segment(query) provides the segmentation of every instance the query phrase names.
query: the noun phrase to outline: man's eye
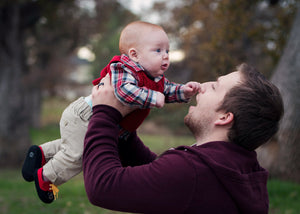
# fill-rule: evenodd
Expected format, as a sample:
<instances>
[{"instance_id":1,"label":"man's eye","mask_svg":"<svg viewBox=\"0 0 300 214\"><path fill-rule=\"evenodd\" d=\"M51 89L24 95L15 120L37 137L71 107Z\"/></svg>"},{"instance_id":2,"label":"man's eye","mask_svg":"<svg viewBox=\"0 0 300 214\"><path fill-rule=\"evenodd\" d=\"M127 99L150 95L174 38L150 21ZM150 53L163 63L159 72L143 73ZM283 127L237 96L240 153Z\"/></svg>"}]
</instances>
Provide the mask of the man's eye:
<instances>
[{"instance_id":1,"label":"man's eye","mask_svg":"<svg viewBox=\"0 0 300 214\"><path fill-rule=\"evenodd\" d=\"M212 85L212 89L215 90L215 87L213 83Z\"/></svg>"}]
</instances>

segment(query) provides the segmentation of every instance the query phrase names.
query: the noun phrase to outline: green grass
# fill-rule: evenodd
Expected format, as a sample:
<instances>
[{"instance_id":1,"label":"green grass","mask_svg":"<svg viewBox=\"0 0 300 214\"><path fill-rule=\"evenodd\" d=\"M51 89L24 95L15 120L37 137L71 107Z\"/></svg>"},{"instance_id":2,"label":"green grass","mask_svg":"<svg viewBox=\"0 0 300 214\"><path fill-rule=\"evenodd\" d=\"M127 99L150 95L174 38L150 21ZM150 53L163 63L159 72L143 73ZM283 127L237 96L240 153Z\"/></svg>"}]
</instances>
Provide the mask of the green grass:
<instances>
[{"instance_id":1,"label":"green grass","mask_svg":"<svg viewBox=\"0 0 300 214\"><path fill-rule=\"evenodd\" d=\"M51 204L43 204L38 198L33 183L29 183L24 181L20 173L20 170L5 170L0 172L0 191L1 189L0 198L0 214L41 214L39 213L47 214L59 213L61 214L65 213L80 214L116 214L121 212L115 212L93 206L88 200L84 188L82 173L61 186L58 199ZM270 180L268 184L270 204L270 213L275 214L298 214L300 209L300 185L293 183L274 180Z\"/></svg>"},{"instance_id":2,"label":"green grass","mask_svg":"<svg viewBox=\"0 0 300 214\"><path fill-rule=\"evenodd\" d=\"M79 175L59 187L60 190L58 199L51 204L44 204L39 200L35 190L34 183L29 183L24 181L19 170L2 170L0 173L0 214L16 214L20 213L25 214L51 213L94 214L115 214L120 213L93 206L88 200L85 192L82 174ZM268 184L270 207L270 213L275 214L295 214L299 213L300 207L300 184L298 184L276 180L270 180ZM153 151L160 153L166 149L180 145L190 145L194 142L193 138L188 137L170 136L152 136L142 135L141 138ZM50 125L40 130L32 130L31 135L32 133L33 144L39 144L48 140L52 140L60 136L58 126L54 126Z\"/></svg>"},{"instance_id":3,"label":"green grass","mask_svg":"<svg viewBox=\"0 0 300 214\"><path fill-rule=\"evenodd\" d=\"M277 180L271 180L268 182L268 186L270 205L270 213L277 214L299 214L300 212L300 184L299 184Z\"/></svg>"},{"instance_id":4,"label":"green grass","mask_svg":"<svg viewBox=\"0 0 300 214\"><path fill-rule=\"evenodd\" d=\"M1 191L0 196L0 213L5 214L13 214L17 213L30 214L41 213L45 214L49 213L74 213L91 214L95 213L100 214L115 214L121 212L115 212L93 206L88 200L85 192L82 174L79 175L59 187L60 191L58 200L49 205L43 203L39 200L34 187L34 184L26 182L22 178L20 170L7 170L3 171L0 171L0 187ZM276 180L270 180L268 183L270 206L270 213L275 214L295 214L299 213L300 207L300 184L298 184ZM190 145L194 143L194 139L189 137L173 136L159 136L141 135L141 139L155 152L160 153L166 149L180 145ZM34 144L40 144L46 141L59 137L59 129L57 125L50 125L39 130L32 130L31 134Z\"/></svg>"},{"instance_id":5,"label":"green grass","mask_svg":"<svg viewBox=\"0 0 300 214\"><path fill-rule=\"evenodd\" d=\"M100 214L113 214L120 213L93 206L88 200L85 192L82 173L59 187L59 196L57 200L50 204L45 204L39 200L33 182L29 183L24 181L21 175L21 170L2 170L0 173L0 187L1 191L0 198L0 214L16 214L20 213L25 214L36 214L41 213L45 214L49 213L70 213L74 214L78 213L87 214L91 214L95 213ZM180 145L193 143L193 139L186 137L150 136L142 135L141 138L153 151L160 153L166 149ZM59 130L58 123L54 125L48 125L38 130L32 129L31 134L33 144L41 144L47 141L55 139L59 137Z\"/></svg>"},{"instance_id":6,"label":"green grass","mask_svg":"<svg viewBox=\"0 0 300 214\"><path fill-rule=\"evenodd\" d=\"M33 182L29 183L24 181L21 175L20 170L5 170L0 172L0 187L1 191L0 198L0 214L20 214L18 213L26 214L50 214L57 213L64 214L62 213L70 214L68 213L77 214L98 214L119 213L117 212L113 212L94 206L89 202L85 192L84 187L83 179L81 174L70 180L70 181L59 187L60 192L59 192L57 200L50 204L45 204L39 200Z\"/></svg>"},{"instance_id":7,"label":"green grass","mask_svg":"<svg viewBox=\"0 0 300 214\"><path fill-rule=\"evenodd\" d=\"M59 198L51 204L45 204L39 200L33 183L29 183L24 181L21 175L21 170L0 170L0 214L40 214L57 213L62 214L66 213L79 214L115 214L120 213L93 206L88 200L85 192L82 173L59 187ZM300 184L293 183L276 180L270 180L268 183L270 206L270 214L298 214L300 210ZM56 99L49 99L44 103L42 114L42 121L43 127L38 130L31 130L32 144L41 144L47 141L59 138L59 128L58 123L61 113L68 103L64 101ZM194 143L194 139L190 137L141 135L140 137L145 143L149 147L155 152L159 154L167 149L181 145L190 145Z\"/></svg>"}]
</instances>

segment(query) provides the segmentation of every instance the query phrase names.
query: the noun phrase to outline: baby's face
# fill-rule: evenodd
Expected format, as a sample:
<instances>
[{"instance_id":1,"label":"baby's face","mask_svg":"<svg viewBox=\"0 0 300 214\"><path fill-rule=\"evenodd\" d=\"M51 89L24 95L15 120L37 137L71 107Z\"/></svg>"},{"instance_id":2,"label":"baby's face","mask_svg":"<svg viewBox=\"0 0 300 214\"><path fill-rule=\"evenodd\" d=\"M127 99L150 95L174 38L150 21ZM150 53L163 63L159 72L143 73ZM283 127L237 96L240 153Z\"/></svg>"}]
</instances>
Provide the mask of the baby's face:
<instances>
[{"instance_id":1,"label":"baby's face","mask_svg":"<svg viewBox=\"0 0 300 214\"><path fill-rule=\"evenodd\" d=\"M135 49L137 49L138 59L138 63L146 70L147 70L152 77L157 77L163 75L165 71L169 68L170 63L169 58L169 40L167 35L162 29L156 28L158 29L153 29L149 32L146 34L142 34L145 36L139 40L141 44Z\"/></svg>"}]
</instances>

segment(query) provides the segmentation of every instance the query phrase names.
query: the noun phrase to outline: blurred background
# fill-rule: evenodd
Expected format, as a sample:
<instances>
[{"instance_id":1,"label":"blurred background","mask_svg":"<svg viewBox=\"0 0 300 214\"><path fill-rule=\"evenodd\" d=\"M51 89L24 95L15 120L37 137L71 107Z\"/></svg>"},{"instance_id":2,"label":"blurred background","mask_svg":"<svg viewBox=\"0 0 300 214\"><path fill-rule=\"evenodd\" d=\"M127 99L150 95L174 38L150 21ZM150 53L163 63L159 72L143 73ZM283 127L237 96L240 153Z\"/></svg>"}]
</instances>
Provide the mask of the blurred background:
<instances>
[{"instance_id":1,"label":"blurred background","mask_svg":"<svg viewBox=\"0 0 300 214\"><path fill-rule=\"evenodd\" d=\"M169 80L182 83L192 80L203 82L234 71L236 66L245 62L255 67L278 86L283 96L285 108L285 114L278 133L270 142L257 151L261 164L270 171L270 178L293 183L292 190L288 194L293 200L300 201L299 183L300 179L300 95L300 12L298 0L171 0L58 0L0 0L0 7L0 171L0 177L3 189L0 193L0 213L12 213L10 204L19 203L21 199L12 194L11 198L4 196L17 186L12 183L18 183L23 191L32 191L20 207L23 214L25 205L31 200L39 203L38 213L47 209L37 199L31 185L24 187L19 173L26 151L31 144L40 144L48 140L53 140L59 137L59 119L64 108L79 96L87 96L91 91L92 86L91 81L99 76L101 70L113 56L119 54L118 41L120 33L124 26L132 21L139 20L148 21L163 26L170 39L170 52L171 66L165 75ZM182 121L187 111L189 104L170 104L161 109L154 109L138 131L148 144L158 153L170 147L194 142ZM78 178L73 185L78 184L82 197L86 200L82 179ZM65 206L70 207L74 206L72 191ZM280 209L273 204L272 213L280 213ZM14 178L10 184L7 178ZM297 213L290 209L288 213ZM163 147L156 142L163 142ZM67 208L64 212L71 213Z\"/></svg>"}]
</instances>

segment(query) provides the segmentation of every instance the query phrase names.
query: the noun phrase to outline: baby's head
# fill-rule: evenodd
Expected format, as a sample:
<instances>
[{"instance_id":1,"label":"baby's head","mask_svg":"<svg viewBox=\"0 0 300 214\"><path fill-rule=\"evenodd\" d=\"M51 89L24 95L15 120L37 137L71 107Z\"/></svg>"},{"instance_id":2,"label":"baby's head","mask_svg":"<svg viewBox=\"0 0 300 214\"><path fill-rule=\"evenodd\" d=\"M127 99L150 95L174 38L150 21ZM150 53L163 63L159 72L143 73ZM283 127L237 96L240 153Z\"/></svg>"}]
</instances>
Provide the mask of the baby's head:
<instances>
[{"instance_id":1,"label":"baby's head","mask_svg":"<svg viewBox=\"0 0 300 214\"><path fill-rule=\"evenodd\" d=\"M120 53L128 55L130 59L141 65L152 77L156 77L161 75L168 69L169 65L169 40L167 35L163 28L157 25L145 22L140 21L136 21L129 24L125 27L121 33L119 44Z\"/></svg>"}]
</instances>

